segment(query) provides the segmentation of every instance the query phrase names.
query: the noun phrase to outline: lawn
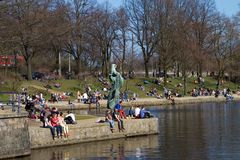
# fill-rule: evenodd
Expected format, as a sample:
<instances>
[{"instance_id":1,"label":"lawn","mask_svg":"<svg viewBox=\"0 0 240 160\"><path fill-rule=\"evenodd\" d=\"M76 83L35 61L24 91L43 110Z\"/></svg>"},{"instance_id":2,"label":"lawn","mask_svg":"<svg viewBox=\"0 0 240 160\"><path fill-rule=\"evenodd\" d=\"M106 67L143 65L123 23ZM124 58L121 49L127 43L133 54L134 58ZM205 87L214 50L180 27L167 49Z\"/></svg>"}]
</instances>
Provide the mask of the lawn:
<instances>
[{"instance_id":1,"label":"lawn","mask_svg":"<svg viewBox=\"0 0 240 160\"><path fill-rule=\"evenodd\" d=\"M95 118L98 116L88 115L76 115L76 120L82 120Z\"/></svg>"},{"instance_id":2,"label":"lawn","mask_svg":"<svg viewBox=\"0 0 240 160\"><path fill-rule=\"evenodd\" d=\"M55 93L72 92L72 96L69 98L72 100L76 99L76 95L77 91L84 92L86 86L90 86L93 91L97 90L101 91L103 89L104 85L99 82L98 79L92 77L85 80L55 80L47 81L43 82L34 80L32 81L20 81L16 82L12 81L8 81L4 84L0 84L0 92L9 91L21 91L21 87L27 88L30 94L43 93L46 98L48 99L51 93ZM158 85L154 83L155 78L147 78L141 77L139 78L129 79L125 80L124 85L121 90L122 91L129 90L129 96L135 93L141 98L146 97L146 93L154 88L156 88L161 95L163 92L163 84ZM176 87L179 83L183 84L182 78L168 78L167 81L166 88L172 90L177 90L183 95L183 87ZM205 87L211 89L216 89L216 80L211 77L205 77ZM199 88L199 84L195 84L194 82L197 78L191 77L187 79L187 92L189 93L194 87ZM235 84L231 82L224 82L220 87L220 89L229 88L233 91L238 89L239 84ZM9 100L9 95L0 94L0 100ZM136 85L143 85L145 89L144 91L140 90L140 87ZM47 90L44 86L49 85L51 88ZM60 84L60 87L58 88L53 85ZM148 83L144 83L144 81L147 82Z\"/></svg>"}]
</instances>

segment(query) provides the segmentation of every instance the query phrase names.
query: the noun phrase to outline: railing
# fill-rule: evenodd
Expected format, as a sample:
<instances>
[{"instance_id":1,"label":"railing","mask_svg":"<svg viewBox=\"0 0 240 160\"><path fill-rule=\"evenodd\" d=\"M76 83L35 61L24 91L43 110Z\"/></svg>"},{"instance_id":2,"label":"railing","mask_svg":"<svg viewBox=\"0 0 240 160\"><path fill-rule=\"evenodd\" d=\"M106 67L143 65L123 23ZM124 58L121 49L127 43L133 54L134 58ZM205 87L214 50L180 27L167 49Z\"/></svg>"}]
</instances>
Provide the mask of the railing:
<instances>
[{"instance_id":1,"label":"railing","mask_svg":"<svg viewBox=\"0 0 240 160\"><path fill-rule=\"evenodd\" d=\"M21 95L19 93L15 92L0 92L0 94L6 94L13 95L13 97L12 97L7 101L0 100L0 109L2 110L6 109L4 108L10 106L12 111L13 112L17 112L19 115L21 112Z\"/></svg>"}]
</instances>

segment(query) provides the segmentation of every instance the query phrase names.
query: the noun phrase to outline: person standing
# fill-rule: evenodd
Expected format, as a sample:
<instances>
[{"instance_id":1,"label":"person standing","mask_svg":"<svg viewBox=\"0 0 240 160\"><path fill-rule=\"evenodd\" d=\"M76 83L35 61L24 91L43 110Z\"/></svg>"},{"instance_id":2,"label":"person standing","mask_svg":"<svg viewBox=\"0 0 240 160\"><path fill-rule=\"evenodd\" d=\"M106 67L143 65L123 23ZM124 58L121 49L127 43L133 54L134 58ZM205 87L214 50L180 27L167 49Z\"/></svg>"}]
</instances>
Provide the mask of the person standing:
<instances>
[{"instance_id":1,"label":"person standing","mask_svg":"<svg viewBox=\"0 0 240 160\"><path fill-rule=\"evenodd\" d=\"M81 100L81 94L79 90L77 93L77 100L79 104Z\"/></svg>"}]
</instances>

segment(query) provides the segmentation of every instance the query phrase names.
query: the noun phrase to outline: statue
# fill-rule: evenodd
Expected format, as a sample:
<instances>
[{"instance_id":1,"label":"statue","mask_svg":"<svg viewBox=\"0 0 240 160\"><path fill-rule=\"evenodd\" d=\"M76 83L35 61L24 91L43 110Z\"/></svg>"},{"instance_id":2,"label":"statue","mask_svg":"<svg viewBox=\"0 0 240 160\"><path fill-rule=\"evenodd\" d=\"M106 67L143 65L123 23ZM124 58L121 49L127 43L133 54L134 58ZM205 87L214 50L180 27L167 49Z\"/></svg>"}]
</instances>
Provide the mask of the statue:
<instances>
[{"instance_id":1,"label":"statue","mask_svg":"<svg viewBox=\"0 0 240 160\"><path fill-rule=\"evenodd\" d=\"M111 109L113 110L116 104L119 103L120 97L119 99L120 95L120 90L123 85L124 81L124 80L120 73L116 71L117 64L116 66L116 64L112 64L111 68L111 72L110 72L109 76L111 83L111 88L108 95L107 108Z\"/></svg>"}]
</instances>

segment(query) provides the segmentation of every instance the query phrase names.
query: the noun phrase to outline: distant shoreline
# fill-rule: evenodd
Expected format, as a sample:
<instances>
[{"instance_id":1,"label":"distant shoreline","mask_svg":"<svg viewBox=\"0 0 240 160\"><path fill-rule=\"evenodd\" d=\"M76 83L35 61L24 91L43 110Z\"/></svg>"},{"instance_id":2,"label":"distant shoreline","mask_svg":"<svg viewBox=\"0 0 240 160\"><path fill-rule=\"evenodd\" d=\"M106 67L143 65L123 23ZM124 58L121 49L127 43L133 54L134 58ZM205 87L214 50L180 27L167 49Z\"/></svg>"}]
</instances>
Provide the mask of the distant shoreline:
<instances>
[{"instance_id":1,"label":"distant shoreline","mask_svg":"<svg viewBox=\"0 0 240 160\"><path fill-rule=\"evenodd\" d=\"M177 104L184 104L199 103L218 102L226 102L226 98L224 96L220 96L217 98L216 98L213 96L204 96L192 97L189 96L185 97L174 97L174 103ZM140 98L134 101L124 102L123 101L123 106L125 107L129 107L134 106L132 107L139 106L155 106L168 105L172 105L172 101L164 98L162 99L153 98L149 97L151 98ZM71 109L75 110L82 109L89 109L89 104L86 104L74 102L72 103L76 106L72 108L69 107L68 102L62 101L64 102L52 103L48 103L49 107L56 107L62 110L67 110ZM105 109L107 104L107 100L100 100L101 107L99 108L101 109ZM240 96L236 95L233 95L234 97L233 101L240 101ZM96 109L95 104L91 104L91 109Z\"/></svg>"}]
</instances>

